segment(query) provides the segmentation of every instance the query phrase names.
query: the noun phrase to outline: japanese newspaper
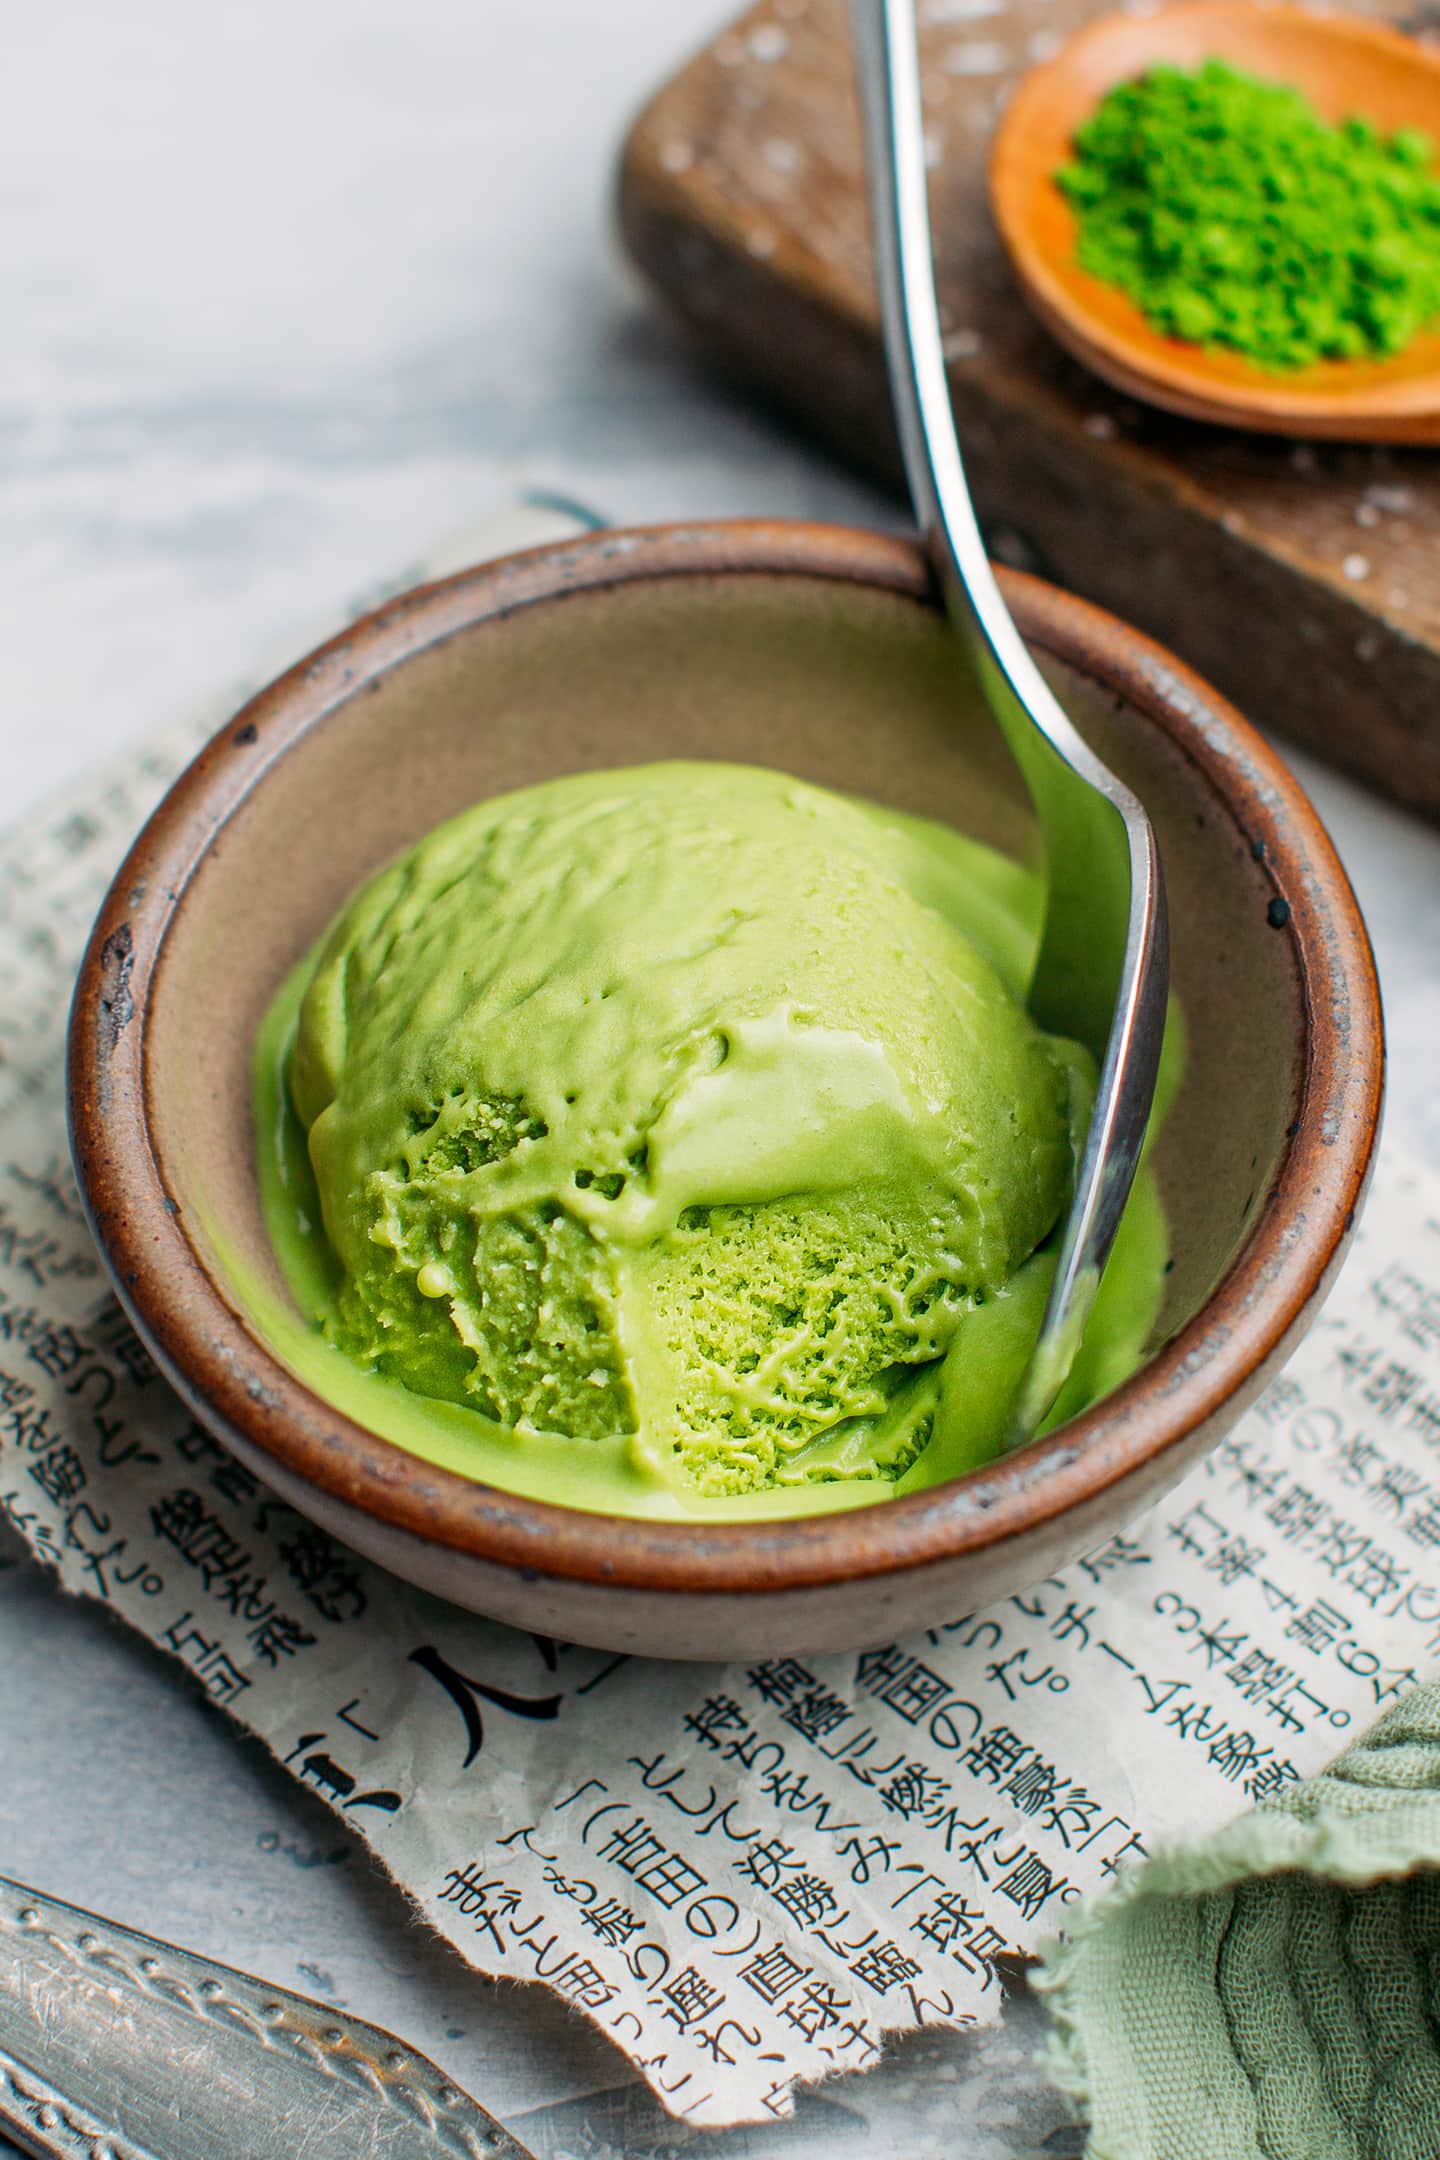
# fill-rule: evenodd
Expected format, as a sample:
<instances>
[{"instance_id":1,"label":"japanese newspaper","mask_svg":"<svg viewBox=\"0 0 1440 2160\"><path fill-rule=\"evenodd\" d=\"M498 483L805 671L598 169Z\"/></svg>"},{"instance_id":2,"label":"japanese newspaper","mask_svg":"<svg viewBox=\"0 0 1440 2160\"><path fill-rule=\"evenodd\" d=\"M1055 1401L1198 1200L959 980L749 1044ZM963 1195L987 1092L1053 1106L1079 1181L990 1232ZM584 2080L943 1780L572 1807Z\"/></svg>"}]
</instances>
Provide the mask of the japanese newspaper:
<instances>
[{"instance_id":1,"label":"japanese newspaper","mask_svg":"<svg viewBox=\"0 0 1440 2160\"><path fill-rule=\"evenodd\" d=\"M102 889L143 817L200 737L190 730L0 844L0 1505L31 1551L70 1591L111 1605L358 1830L431 1924L483 1972L544 1983L605 2030L675 2114L711 2126L786 2114L797 2084L873 2064L889 2031L998 2017L1001 1962L1065 1926L1067 1908L1160 1841L1212 1826L1318 1769L1428 1667L1440 1646L1440 1186L1429 1174L1386 1160L1341 1286L1285 1375L1168 1501L1060 1575L980 1613L942 1615L926 1634L858 1654L699 1667L629 1660L515 1632L440 1604L361 1562L275 1499L192 1421L156 1372L110 1294L79 1210L64 1137L62 1059L69 982Z\"/></svg>"}]
</instances>

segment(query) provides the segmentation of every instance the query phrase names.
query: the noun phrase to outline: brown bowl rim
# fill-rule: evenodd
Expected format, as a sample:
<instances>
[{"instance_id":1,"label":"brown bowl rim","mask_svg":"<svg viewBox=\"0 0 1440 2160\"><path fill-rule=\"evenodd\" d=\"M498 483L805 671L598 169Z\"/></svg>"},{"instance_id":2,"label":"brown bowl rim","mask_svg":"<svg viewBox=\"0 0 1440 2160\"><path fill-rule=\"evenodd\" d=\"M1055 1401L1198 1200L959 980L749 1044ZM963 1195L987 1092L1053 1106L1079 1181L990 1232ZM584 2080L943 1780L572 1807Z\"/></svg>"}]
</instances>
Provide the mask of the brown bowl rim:
<instances>
[{"instance_id":1,"label":"brown bowl rim","mask_svg":"<svg viewBox=\"0 0 1440 2160\"><path fill-rule=\"evenodd\" d=\"M436 1468L349 1420L314 1394L247 1328L192 1247L151 1142L144 1051L152 972L198 862L238 806L300 735L391 669L459 632L526 607L659 577L793 576L865 586L937 606L922 552L908 539L815 523L739 520L606 531L481 565L390 601L290 668L219 731L163 797L127 855L99 912L77 980L67 1052L74 1163L90 1220L123 1302L171 1380L196 1413L234 1432L298 1479L415 1537L503 1567L589 1584L669 1592L779 1592L875 1577L983 1550L1080 1506L1184 1444L1277 1357L1328 1279L1347 1239L1372 1166L1383 1085L1383 1032L1373 957L1355 899L1327 834L1296 780L1247 722L1181 661L1096 607L1018 572L999 573L1023 634L1153 720L1219 793L1272 878L1299 961L1306 1013L1302 1102L1280 1167L1248 1239L1208 1302L1137 1376L1065 1428L948 1484L853 1511L756 1523L694 1524L602 1515L526 1498Z\"/></svg>"}]
</instances>

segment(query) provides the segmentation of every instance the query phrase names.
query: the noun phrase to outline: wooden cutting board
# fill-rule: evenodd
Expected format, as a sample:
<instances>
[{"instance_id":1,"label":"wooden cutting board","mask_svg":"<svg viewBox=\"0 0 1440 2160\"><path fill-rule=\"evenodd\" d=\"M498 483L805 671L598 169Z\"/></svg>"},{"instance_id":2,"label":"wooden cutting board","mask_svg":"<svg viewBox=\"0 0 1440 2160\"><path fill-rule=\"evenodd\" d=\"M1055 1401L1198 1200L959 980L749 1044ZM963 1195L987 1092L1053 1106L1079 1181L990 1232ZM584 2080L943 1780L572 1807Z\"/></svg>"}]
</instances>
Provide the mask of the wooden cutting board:
<instances>
[{"instance_id":1,"label":"wooden cutting board","mask_svg":"<svg viewBox=\"0 0 1440 2160\"><path fill-rule=\"evenodd\" d=\"M1065 356L1027 312L994 232L984 186L989 139L1012 82L1100 8L1084 0L921 0L922 46L939 288L953 400L975 492L995 555L1053 577L1153 633L1212 679L1249 715L1440 821L1440 455L1434 452L1273 441L1182 421L1128 402ZM657 94L635 123L622 155L619 213L630 254L713 358L860 468L900 476L880 349L844 0L762 0ZM1361 11L1421 29L1384 0Z\"/></svg>"}]
</instances>

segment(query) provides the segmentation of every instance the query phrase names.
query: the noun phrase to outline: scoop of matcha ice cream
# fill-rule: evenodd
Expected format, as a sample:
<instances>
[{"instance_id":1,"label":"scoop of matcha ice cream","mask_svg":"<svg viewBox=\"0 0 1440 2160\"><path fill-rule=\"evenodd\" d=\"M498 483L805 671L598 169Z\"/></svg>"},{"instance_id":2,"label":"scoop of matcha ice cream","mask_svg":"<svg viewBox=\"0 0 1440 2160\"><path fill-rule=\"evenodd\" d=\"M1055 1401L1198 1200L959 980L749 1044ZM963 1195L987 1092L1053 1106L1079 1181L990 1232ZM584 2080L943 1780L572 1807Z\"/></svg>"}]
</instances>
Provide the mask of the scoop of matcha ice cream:
<instances>
[{"instance_id":1,"label":"scoop of matcha ice cream","mask_svg":"<svg viewBox=\"0 0 1440 2160\"><path fill-rule=\"evenodd\" d=\"M358 894L311 963L289 1054L289 1081L337 1274L322 1317L333 1344L422 1397L466 1407L513 1434L557 1435L578 1452L622 1439L631 1470L678 1495L705 1501L841 1478L891 1487L917 1461L937 1421L998 1438L1013 1378L1015 1317L1037 1324L1045 1276L1033 1259L1061 1214L1090 1080L1083 1052L1037 1031L1019 1000L1034 901L1022 872L936 826L886 813L765 770L679 763L569 777L482 804L442 827Z\"/></svg>"}]
</instances>

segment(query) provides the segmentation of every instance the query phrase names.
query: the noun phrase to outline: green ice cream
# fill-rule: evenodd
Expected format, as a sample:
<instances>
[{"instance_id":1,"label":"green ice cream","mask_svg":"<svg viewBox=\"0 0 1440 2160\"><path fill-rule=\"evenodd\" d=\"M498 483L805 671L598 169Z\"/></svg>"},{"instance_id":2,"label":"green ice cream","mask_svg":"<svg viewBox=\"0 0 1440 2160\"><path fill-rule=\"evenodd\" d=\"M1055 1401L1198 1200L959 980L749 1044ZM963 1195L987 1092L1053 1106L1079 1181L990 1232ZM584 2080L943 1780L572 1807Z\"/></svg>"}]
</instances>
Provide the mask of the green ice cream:
<instances>
[{"instance_id":1,"label":"green ice cream","mask_svg":"<svg viewBox=\"0 0 1440 2160\"><path fill-rule=\"evenodd\" d=\"M1021 1005L1039 901L1027 872L954 833L754 768L677 763L566 778L482 804L444 825L360 893L275 1002L258 1051L262 1169L272 1235L300 1304L320 1326L280 1345L321 1391L405 1446L489 1481L573 1504L646 1514L759 1515L857 1503L952 1475L995 1450L1051 1276L1045 1245L1064 1209L1094 1080L1085 1052L1038 1031ZM1065 1409L1136 1364L1157 1306L1164 1231L1149 1187L1140 1194Z\"/></svg>"}]
</instances>

